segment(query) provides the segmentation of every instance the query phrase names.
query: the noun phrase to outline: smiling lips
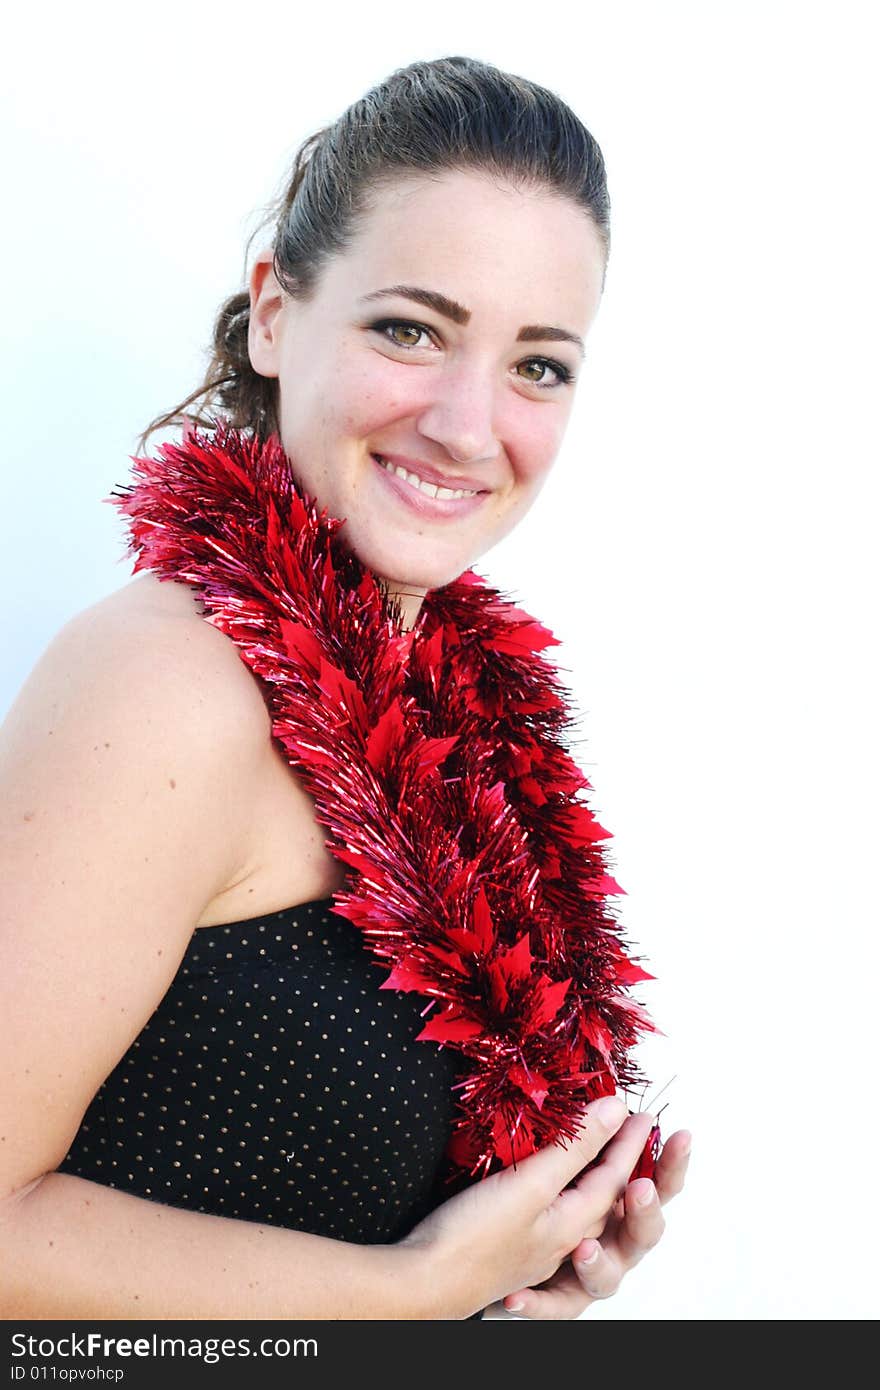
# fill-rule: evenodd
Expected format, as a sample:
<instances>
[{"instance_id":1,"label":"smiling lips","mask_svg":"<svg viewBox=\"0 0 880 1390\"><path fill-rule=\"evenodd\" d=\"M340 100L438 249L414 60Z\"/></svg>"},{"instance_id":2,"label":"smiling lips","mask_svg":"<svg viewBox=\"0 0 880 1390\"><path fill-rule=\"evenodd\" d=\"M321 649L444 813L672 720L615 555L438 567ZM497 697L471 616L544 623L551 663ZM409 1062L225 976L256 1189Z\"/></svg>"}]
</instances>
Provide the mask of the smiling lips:
<instances>
[{"instance_id":1,"label":"smiling lips","mask_svg":"<svg viewBox=\"0 0 880 1390\"><path fill-rule=\"evenodd\" d=\"M419 513L440 518L461 517L463 513L472 511L488 493L488 491L458 488L454 489L425 480L417 474L375 453L372 457L397 495Z\"/></svg>"}]
</instances>

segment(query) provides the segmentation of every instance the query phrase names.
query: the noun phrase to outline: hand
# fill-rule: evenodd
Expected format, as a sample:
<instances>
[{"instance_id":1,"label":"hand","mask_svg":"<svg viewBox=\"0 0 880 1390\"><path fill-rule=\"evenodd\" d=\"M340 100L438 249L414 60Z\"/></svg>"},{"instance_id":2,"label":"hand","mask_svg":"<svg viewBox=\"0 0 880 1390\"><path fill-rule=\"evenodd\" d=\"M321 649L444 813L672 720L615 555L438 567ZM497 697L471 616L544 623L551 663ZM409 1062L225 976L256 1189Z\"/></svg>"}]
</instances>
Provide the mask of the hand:
<instances>
[{"instance_id":1,"label":"hand","mask_svg":"<svg viewBox=\"0 0 880 1390\"><path fill-rule=\"evenodd\" d=\"M433 1301L438 1318L464 1319L515 1289L534 1286L551 1277L588 1231L602 1232L607 1216L646 1140L645 1116L627 1118L626 1106L620 1098L606 1096L587 1105L576 1137L564 1144L548 1144L537 1152L470 1185L435 1209L396 1245L406 1248L411 1268L414 1247L425 1286L434 1291ZM606 1159L590 1172L583 1172L608 1145L622 1174ZM627 1128L629 1137L617 1144L609 1144L620 1129Z\"/></svg>"},{"instance_id":2,"label":"hand","mask_svg":"<svg viewBox=\"0 0 880 1390\"><path fill-rule=\"evenodd\" d=\"M594 1301L612 1296L617 1290L623 1277L659 1240L666 1226L661 1207L682 1190L690 1151L690 1134L685 1130L675 1132L665 1143L658 1159L654 1182L641 1178L629 1183L608 1213L602 1230L590 1229L556 1272L540 1285L522 1288L484 1311L484 1318L502 1318L514 1315L538 1320L578 1318Z\"/></svg>"}]
</instances>

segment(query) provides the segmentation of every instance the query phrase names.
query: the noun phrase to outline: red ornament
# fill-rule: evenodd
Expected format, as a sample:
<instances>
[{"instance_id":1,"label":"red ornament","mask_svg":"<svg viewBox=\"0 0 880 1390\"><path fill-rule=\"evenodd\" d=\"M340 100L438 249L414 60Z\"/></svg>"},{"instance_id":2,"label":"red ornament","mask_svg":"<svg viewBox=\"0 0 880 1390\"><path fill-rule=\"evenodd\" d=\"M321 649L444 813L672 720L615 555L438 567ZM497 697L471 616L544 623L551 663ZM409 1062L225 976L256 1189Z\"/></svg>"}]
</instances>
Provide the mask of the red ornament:
<instances>
[{"instance_id":1,"label":"red ornament","mask_svg":"<svg viewBox=\"0 0 880 1390\"><path fill-rule=\"evenodd\" d=\"M334 519L302 490L277 436L264 443L220 420L213 432L191 429L181 444L164 444L155 458L133 458L135 480L105 498L129 518L128 552L136 557L134 572L149 569L197 589L207 621L231 638L260 685L278 742L315 804L328 849L349 871L332 909L361 929L366 950L388 976L380 987L417 992L429 1006L419 1040L455 1049L463 1058L448 1159L458 1175L484 1175L575 1133L586 1101L645 1082L629 1054L643 1031L657 1031L643 1008L625 995L631 984L651 977L627 956L608 898L622 893L605 861L601 842L610 838L580 794L591 786L568 750L574 720L556 668L541 653L558 639L471 570L426 595L412 631L404 632L396 603L348 548ZM656 1127L632 1176L652 1176L660 1139Z\"/></svg>"},{"instance_id":2,"label":"red ornament","mask_svg":"<svg viewBox=\"0 0 880 1390\"><path fill-rule=\"evenodd\" d=\"M639 1178L646 1178L655 1179L656 1164L660 1154L660 1126L655 1123L651 1129L647 1143L635 1167L630 1175L629 1181L633 1181Z\"/></svg>"}]
</instances>

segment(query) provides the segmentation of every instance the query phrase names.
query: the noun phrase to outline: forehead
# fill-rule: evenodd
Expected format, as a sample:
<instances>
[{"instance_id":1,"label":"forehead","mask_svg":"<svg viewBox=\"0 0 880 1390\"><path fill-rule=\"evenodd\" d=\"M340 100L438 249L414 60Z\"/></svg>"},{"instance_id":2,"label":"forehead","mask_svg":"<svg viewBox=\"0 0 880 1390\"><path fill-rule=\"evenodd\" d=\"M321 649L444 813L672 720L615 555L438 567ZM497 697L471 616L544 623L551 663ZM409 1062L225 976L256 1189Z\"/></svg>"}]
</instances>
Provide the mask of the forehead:
<instances>
[{"instance_id":1,"label":"forehead","mask_svg":"<svg viewBox=\"0 0 880 1390\"><path fill-rule=\"evenodd\" d=\"M588 323L600 297L605 255L602 241L588 213L571 199L543 189L520 188L480 171L446 171L438 175L411 175L371 192L363 222L346 252L336 259L334 281L348 293L363 294L394 283L411 283L438 290L472 307L476 319L481 305L500 308L515 295L517 313L531 302L541 316L555 310L569 319L575 314Z\"/></svg>"}]
</instances>

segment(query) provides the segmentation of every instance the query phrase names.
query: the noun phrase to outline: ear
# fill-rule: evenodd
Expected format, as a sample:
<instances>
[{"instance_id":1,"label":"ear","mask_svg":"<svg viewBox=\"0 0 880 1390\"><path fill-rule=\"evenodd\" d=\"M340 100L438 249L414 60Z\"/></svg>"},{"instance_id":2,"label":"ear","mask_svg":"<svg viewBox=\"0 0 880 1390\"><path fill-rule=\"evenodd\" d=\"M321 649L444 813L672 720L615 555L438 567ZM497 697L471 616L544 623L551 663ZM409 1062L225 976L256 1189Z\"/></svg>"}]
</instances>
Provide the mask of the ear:
<instances>
[{"instance_id":1,"label":"ear","mask_svg":"<svg viewBox=\"0 0 880 1390\"><path fill-rule=\"evenodd\" d=\"M258 254L249 278L250 312L248 335L248 346L251 363L256 373L268 377L278 377L280 368L280 346L283 321L284 294L274 273L272 248L268 248Z\"/></svg>"}]
</instances>

